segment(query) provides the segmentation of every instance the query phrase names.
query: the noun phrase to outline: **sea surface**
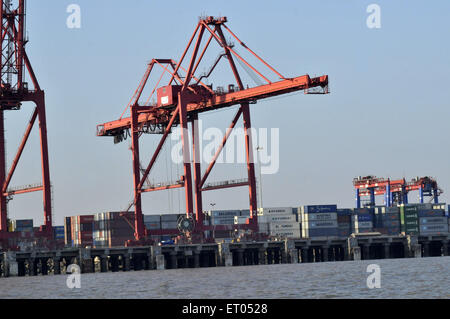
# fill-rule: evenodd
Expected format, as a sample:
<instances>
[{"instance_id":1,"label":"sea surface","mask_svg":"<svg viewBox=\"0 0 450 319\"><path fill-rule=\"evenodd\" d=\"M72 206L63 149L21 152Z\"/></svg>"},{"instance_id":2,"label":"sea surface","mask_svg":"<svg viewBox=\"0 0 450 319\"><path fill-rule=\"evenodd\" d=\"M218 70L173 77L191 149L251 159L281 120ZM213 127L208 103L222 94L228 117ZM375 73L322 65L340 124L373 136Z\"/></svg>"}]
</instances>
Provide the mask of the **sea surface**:
<instances>
[{"instance_id":1,"label":"sea surface","mask_svg":"<svg viewBox=\"0 0 450 319\"><path fill-rule=\"evenodd\" d=\"M0 298L106 298L110 299L145 298L183 299L187 297L204 299L217 298L236 299L255 298L259 299L272 298L386 298L390 299L405 298L425 298L429 299L440 298L450 299L450 257L430 257L424 258L352 261L297 264L287 264L252 266L165 270L138 271L107 273L82 274L80 278L81 288L68 288L67 283L68 275L56 275L29 277L0 278ZM373 273L366 270L371 263L380 266L380 288L368 288L367 279Z\"/></svg>"}]
</instances>

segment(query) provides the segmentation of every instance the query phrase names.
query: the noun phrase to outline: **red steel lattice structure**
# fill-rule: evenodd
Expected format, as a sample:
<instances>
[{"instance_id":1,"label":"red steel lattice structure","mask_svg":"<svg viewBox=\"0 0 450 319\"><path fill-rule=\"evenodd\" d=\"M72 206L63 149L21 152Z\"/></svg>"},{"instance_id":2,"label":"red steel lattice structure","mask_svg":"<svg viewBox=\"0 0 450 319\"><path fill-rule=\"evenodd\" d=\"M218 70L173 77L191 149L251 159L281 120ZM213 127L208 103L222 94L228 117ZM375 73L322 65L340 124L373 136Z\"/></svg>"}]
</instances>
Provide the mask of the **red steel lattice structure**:
<instances>
[{"instance_id":1,"label":"red steel lattice structure","mask_svg":"<svg viewBox=\"0 0 450 319\"><path fill-rule=\"evenodd\" d=\"M231 228L242 228L257 231L257 213L255 171L253 162L252 145L250 130L251 124L249 104L265 98L302 90L308 93L328 93L328 75L312 78L307 75L291 78L287 78L283 76L243 43L225 24L227 21L226 17L208 17L200 19L194 32L178 63L172 59L152 59L129 105L131 116L127 118L122 117L118 120L98 125L97 136L114 136L116 142L120 142L129 129L132 138L135 220L135 239L140 240L149 234L143 223L141 200L142 193L166 189L185 188L186 215L196 219L194 233L198 234L205 230L212 230L212 226L203 226L202 192L210 190L230 187L249 186L249 195L250 217L247 225L235 225ZM205 187L205 183L232 130L241 116L243 120L248 180L236 183ZM226 107L240 104L240 106L211 162L202 177L199 156L199 137L197 133L196 125L199 113ZM164 144L174 125L180 125L181 131L184 174L177 183L158 187L145 188L144 184ZM212 87L203 83L202 78L209 77L223 56L227 59L237 84L228 86L228 92L214 91ZM149 97L157 90L158 100L157 105L139 104L139 100L152 71L155 66L160 66L172 76L167 84L157 88L160 83L161 77ZM139 145L140 135L159 126L162 137L145 171L140 168ZM272 82L236 52L226 40L224 30L228 33L255 58L273 72L281 80ZM213 39L223 50L207 75L199 77L194 75ZM235 63L236 58L268 84L250 88L245 88ZM191 165L188 125L191 122L193 160ZM190 50L191 55L187 69L181 66ZM202 39L205 34L210 34L202 49ZM226 225L214 226L215 230L228 229ZM184 71L184 78L179 72Z\"/></svg>"},{"instance_id":2,"label":"red steel lattice structure","mask_svg":"<svg viewBox=\"0 0 450 319\"><path fill-rule=\"evenodd\" d=\"M18 0L13 9L12 0L0 0L1 32L0 63L1 67L0 74L1 79L0 94L0 181L2 189L0 195L0 239L13 235L7 233L7 204L13 195L38 191L43 191L44 225L40 228L41 233L47 237L52 237L52 215L50 181L45 108L45 99L44 92L40 87L25 49L26 42L25 35L25 0ZM42 183L35 185L12 189L8 188L36 120L38 120L39 127L42 171ZM9 171L6 170L6 160L4 118L5 111L14 110L20 110L23 102L34 102L35 107ZM34 87L29 88L26 79L27 74Z\"/></svg>"},{"instance_id":3,"label":"red steel lattice structure","mask_svg":"<svg viewBox=\"0 0 450 319\"><path fill-rule=\"evenodd\" d=\"M358 209L361 206L360 197L370 197L369 204L375 206L375 196L381 195L385 195L385 205L389 207L393 205L402 204L408 204L408 193L414 191L419 191L419 199L420 203L424 203L424 196L428 196L433 197L434 203L438 204L438 197L444 192L438 186L437 182L434 178L426 176L424 177L417 177L408 182L404 179L392 180L388 178L380 178L372 175L368 176L356 178L352 181L356 191L356 205Z\"/></svg>"}]
</instances>

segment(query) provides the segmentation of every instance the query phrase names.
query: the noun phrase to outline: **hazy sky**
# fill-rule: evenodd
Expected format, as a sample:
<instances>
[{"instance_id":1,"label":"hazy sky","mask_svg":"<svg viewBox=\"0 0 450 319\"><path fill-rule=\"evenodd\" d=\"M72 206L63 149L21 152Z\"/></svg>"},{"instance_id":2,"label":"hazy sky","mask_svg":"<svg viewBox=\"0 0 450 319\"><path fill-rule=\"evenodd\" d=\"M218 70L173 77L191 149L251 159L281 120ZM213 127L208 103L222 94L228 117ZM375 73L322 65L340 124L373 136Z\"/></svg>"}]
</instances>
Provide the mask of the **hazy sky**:
<instances>
[{"instance_id":1,"label":"hazy sky","mask_svg":"<svg viewBox=\"0 0 450 319\"><path fill-rule=\"evenodd\" d=\"M450 190L449 140L450 100L450 2L446 1L351 1L302 1L298 0L270 1L155 1L133 0L124 1L100 0L28 0L27 28L30 41L27 50L41 86L46 92L49 148L55 222L62 225L64 216L120 210L125 208L132 197L131 153L128 140L115 146L112 139L95 135L96 125L119 117L140 81L148 61L155 57L179 59L200 15L226 15L229 20L228 26L249 46L287 77L329 74L331 95L292 95L260 102L251 106L252 122L256 128L279 128L279 173L263 176L264 206L298 206L303 204L336 203L342 207L354 207L353 178L362 175L410 179L416 176L435 176L444 192L441 201L448 201ZM40 162L37 130L34 131L11 186L40 182ZM166 191L143 195L143 213L165 213L183 208L184 193ZM248 189L239 188L205 193L203 204L206 210L215 202L215 209L248 207ZM42 224L41 193L16 196L8 207L11 218L34 218L36 224ZM21 112L7 112L8 167L33 107L25 104ZM204 127L226 128L235 112L235 108L201 116ZM246 177L244 165L221 164L208 181ZM154 180L174 179L182 170L166 164L169 152L162 153ZM369 29L366 24L368 4L381 5L381 29ZM66 7L73 3L81 7L81 29L68 29ZM158 136L146 136L142 142L142 162L147 163ZM213 82L215 87L231 83L219 76L224 82ZM410 202L418 201L415 193L410 195Z\"/></svg>"}]
</instances>

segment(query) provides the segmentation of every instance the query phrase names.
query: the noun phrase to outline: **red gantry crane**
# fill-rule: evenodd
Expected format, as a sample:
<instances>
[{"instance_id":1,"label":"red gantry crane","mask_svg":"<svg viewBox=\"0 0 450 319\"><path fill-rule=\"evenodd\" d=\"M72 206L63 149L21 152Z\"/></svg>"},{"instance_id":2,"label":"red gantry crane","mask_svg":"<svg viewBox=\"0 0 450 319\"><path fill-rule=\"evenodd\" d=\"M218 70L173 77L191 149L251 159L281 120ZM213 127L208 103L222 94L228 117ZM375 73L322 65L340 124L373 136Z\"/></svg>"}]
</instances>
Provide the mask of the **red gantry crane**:
<instances>
[{"instance_id":1,"label":"red gantry crane","mask_svg":"<svg viewBox=\"0 0 450 319\"><path fill-rule=\"evenodd\" d=\"M52 215L49 166L46 125L45 104L44 92L40 87L25 49L27 41L25 37L25 0L19 0L14 5L12 0L0 0L1 34L0 75L1 79L0 94L0 181L2 189L0 195L0 239L6 239L15 235L7 232L7 203L15 195L38 191L43 191L44 224L40 230L40 234L50 238L52 234ZM36 120L38 120L40 137L42 176L42 183L9 189L9 185ZM33 111L20 144L9 171L6 171L6 154L5 143L4 112L14 110L20 110L23 102L32 102L36 105ZM28 87L27 76L31 80L33 87Z\"/></svg>"},{"instance_id":2,"label":"red gantry crane","mask_svg":"<svg viewBox=\"0 0 450 319\"><path fill-rule=\"evenodd\" d=\"M115 143L122 141L127 135L131 135L134 184L135 226L135 240L140 241L150 233L144 228L141 203L141 194L148 192L177 188L185 188L186 216L195 222L191 233L201 234L206 230L212 230L213 226L203 226L202 192L210 190L233 187L248 186L249 190L250 217L245 225L233 225L234 229L247 229L258 232L255 174L250 130L251 124L249 105L254 103L258 100L302 90L306 93L321 94L328 93L328 75L312 78L307 75L289 78L283 76L243 43L226 25L227 17L209 17L201 17L190 40L179 61L171 59L153 59L148 65L146 72L126 109L130 109L131 116L126 118L122 117L118 120L98 125L97 136L113 136ZM211 186L205 184L208 177L238 120L242 115L243 121L248 179L242 180L235 183L221 183ZM199 138L196 127L199 113L240 105L221 143L203 175L201 171L199 149ZM175 183L145 187L145 183L168 136L175 125L180 125L181 131L184 172L179 181ZM226 59L237 83L228 85L228 90L218 89L214 91L212 85L206 85L203 81L209 77L222 59ZM147 167L143 170L140 165L139 138L144 133L161 133L162 137ZM271 81L240 55L234 47L225 37L225 31L258 61L270 70L279 80L275 82ZM158 66L163 67L163 74L167 72L171 75L168 83L161 85L161 76L152 91L146 103L139 103L140 98L153 70ZM196 76L196 71L212 41L217 42L222 51L207 74ZM249 88L244 85L235 63L235 59L265 82L264 85ZM188 123L191 123L192 135L192 164L190 151ZM148 102L156 90L157 102L152 104ZM187 57L189 51L190 55L187 68L181 65ZM226 225L214 226L214 230L228 229ZM202 47L204 34L208 35L206 42Z\"/></svg>"},{"instance_id":3,"label":"red gantry crane","mask_svg":"<svg viewBox=\"0 0 450 319\"><path fill-rule=\"evenodd\" d=\"M408 204L408 193L412 191L419 191L419 202L424 204L424 196L432 197L431 199L437 205L439 196L444 192L440 187L439 189L437 182L434 178L426 176L421 178L417 177L408 182L404 179L392 180L388 178L380 178L371 175L369 176L354 178L353 183L355 190L356 207L361 208L361 197L369 197L369 201L368 206L375 206L375 196L384 195L385 199L385 205L388 207L400 204Z\"/></svg>"}]
</instances>

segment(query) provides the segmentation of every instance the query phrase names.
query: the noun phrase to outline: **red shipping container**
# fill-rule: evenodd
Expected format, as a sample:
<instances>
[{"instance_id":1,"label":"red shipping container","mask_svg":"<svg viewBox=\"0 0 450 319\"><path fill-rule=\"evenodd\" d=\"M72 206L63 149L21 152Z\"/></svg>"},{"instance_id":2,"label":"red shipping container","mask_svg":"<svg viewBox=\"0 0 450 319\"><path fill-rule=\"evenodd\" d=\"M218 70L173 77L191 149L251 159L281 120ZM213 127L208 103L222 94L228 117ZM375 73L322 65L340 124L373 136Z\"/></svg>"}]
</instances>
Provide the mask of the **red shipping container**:
<instances>
[{"instance_id":1,"label":"red shipping container","mask_svg":"<svg viewBox=\"0 0 450 319\"><path fill-rule=\"evenodd\" d=\"M78 216L78 223L81 224L88 223L92 223L94 220L94 215L84 215L82 216Z\"/></svg>"}]
</instances>

